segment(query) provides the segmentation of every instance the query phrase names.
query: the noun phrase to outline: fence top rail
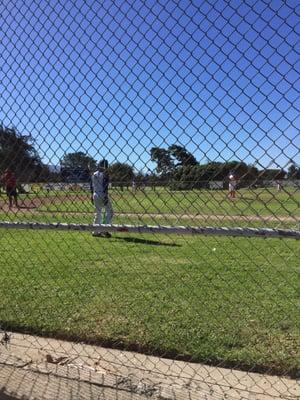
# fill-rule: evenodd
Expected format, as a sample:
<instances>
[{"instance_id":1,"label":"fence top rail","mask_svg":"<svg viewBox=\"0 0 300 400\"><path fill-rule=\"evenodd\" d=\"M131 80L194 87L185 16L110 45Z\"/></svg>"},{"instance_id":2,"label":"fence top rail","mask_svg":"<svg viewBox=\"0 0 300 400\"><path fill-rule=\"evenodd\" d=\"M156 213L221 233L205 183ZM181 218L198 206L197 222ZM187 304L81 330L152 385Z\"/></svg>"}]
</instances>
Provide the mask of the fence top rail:
<instances>
[{"instance_id":1,"label":"fence top rail","mask_svg":"<svg viewBox=\"0 0 300 400\"><path fill-rule=\"evenodd\" d=\"M283 238L300 239L300 230L279 229L267 228L237 227L220 227L198 226L177 226L153 225L102 224L100 225L90 224L64 223L59 222L55 223L27 222L20 222L0 221L0 228L15 229L60 230L78 231L117 232L140 233L178 234L201 235L210 235L242 237Z\"/></svg>"}]
</instances>

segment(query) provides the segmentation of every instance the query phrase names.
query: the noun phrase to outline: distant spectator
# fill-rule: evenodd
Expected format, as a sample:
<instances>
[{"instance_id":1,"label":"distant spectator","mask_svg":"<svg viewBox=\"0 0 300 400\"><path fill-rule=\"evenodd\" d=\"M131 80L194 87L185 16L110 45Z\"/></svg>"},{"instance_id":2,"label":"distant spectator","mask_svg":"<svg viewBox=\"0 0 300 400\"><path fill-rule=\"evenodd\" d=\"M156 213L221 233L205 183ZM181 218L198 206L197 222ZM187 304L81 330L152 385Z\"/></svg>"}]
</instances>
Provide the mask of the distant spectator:
<instances>
[{"instance_id":1,"label":"distant spectator","mask_svg":"<svg viewBox=\"0 0 300 400\"><path fill-rule=\"evenodd\" d=\"M17 190L17 183L15 174L10 170L8 169L7 168L1 178L2 181L4 185L9 201L9 208L12 208L13 204L13 199L16 207L18 207Z\"/></svg>"},{"instance_id":2,"label":"distant spectator","mask_svg":"<svg viewBox=\"0 0 300 400\"><path fill-rule=\"evenodd\" d=\"M133 178L132 183L132 189L133 193L135 193L137 188L136 182Z\"/></svg>"}]
</instances>

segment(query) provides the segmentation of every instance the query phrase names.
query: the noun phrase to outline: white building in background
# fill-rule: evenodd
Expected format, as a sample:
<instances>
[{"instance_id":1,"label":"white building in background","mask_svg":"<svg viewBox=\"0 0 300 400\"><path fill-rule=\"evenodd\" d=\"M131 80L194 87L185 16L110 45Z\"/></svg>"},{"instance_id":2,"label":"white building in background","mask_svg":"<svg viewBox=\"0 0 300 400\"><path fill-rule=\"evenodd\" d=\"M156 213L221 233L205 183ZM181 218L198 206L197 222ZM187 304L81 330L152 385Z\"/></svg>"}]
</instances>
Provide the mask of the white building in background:
<instances>
[{"instance_id":1,"label":"white building in background","mask_svg":"<svg viewBox=\"0 0 300 400\"><path fill-rule=\"evenodd\" d=\"M224 184L223 181L210 181L209 184L209 188L213 190L217 190L222 189L224 188Z\"/></svg>"}]
</instances>

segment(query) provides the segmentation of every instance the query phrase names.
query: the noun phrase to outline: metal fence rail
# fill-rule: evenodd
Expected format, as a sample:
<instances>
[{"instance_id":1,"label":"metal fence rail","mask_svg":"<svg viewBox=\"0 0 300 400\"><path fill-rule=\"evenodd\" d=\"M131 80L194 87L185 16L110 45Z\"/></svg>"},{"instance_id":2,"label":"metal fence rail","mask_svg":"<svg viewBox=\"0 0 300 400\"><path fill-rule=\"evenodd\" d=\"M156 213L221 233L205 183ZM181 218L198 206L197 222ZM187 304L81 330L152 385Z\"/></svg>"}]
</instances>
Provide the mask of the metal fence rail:
<instances>
[{"instance_id":1,"label":"metal fence rail","mask_svg":"<svg viewBox=\"0 0 300 400\"><path fill-rule=\"evenodd\" d=\"M47 230L82 231L113 232L150 233L161 234L196 235L234 236L240 237L244 236L249 237L257 237L270 238L274 237L279 238L287 238L300 239L300 230L271 229L269 228L248 228L234 227L228 228L189 226L139 225L130 225L124 224L120 225L114 224L103 224L99 225L95 224L49 223L12 222L4 221L0 223L0 227L8 229L30 229Z\"/></svg>"}]
</instances>

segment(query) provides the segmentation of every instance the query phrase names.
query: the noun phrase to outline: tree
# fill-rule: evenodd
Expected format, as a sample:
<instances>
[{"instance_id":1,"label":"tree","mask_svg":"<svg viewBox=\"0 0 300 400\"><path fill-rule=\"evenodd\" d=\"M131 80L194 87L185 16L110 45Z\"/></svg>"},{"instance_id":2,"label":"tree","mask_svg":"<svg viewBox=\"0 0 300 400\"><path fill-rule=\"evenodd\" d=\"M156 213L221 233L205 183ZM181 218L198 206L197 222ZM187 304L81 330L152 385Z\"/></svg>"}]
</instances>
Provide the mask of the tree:
<instances>
[{"instance_id":1,"label":"tree","mask_svg":"<svg viewBox=\"0 0 300 400\"><path fill-rule=\"evenodd\" d=\"M151 157L151 161L153 161L157 163L157 165L156 169L157 173L163 175L167 175L173 171L174 167L174 163L171 157L169 150L161 148L155 147L151 149L150 153Z\"/></svg>"},{"instance_id":2,"label":"tree","mask_svg":"<svg viewBox=\"0 0 300 400\"><path fill-rule=\"evenodd\" d=\"M233 161L224 162L222 172L223 170L223 178L227 178L230 173L232 173L239 179L247 179L247 176L249 169L248 165L244 162L235 160Z\"/></svg>"},{"instance_id":3,"label":"tree","mask_svg":"<svg viewBox=\"0 0 300 400\"><path fill-rule=\"evenodd\" d=\"M228 176L229 171L229 167L226 166L226 163L219 162L215 161L211 161L206 164L200 166L202 167L200 168L202 179L208 181L220 181L224 179Z\"/></svg>"},{"instance_id":4,"label":"tree","mask_svg":"<svg viewBox=\"0 0 300 400\"><path fill-rule=\"evenodd\" d=\"M230 172L234 173L239 180L240 184L245 185L253 184L256 180L258 175L258 171L256 167L252 166L240 161L221 162L213 161L205 164L199 165L200 164L192 165L180 166L176 168L173 174L173 179L171 187L178 190L183 190L205 188L210 188L210 182L219 181L225 183L228 179Z\"/></svg>"},{"instance_id":5,"label":"tree","mask_svg":"<svg viewBox=\"0 0 300 400\"><path fill-rule=\"evenodd\" d=\"M288 169L288 173L287 175L290 180L300 179L300 168L297 167L296 163L292 161L291 164Z\"/></svg>"},{"instance_id":6,"label":"tree","mask_svg":"<svg viewBox=\"0 0 300 400\"><path fill-rule=\"evenodd\" d=\"M198 163L194 156L184 147L179 145L173 144L167 149L155 147L151 149L150 153L151 157L151 161L157 162L156 172L162 176L169 176L173 174L176 168L192 166L198 165Z\"/></svg>"},{"instance_id":7,"label":"tree","mask_svg":"<svg viewBox=\"0 0 300 400\"><path fill-rule=\"evenodd\" d=\"M86 154L82 152L75 152L73 153L69 153L64 155L61 161L61 168L67 170L86 170L95 171L96 169L96 162L93 158Z\"/></svg>"},{"instance_id":8,"label":"tree","mask_svg":"<svg viewBox=\"0 0 300 400\"><path fill-rule=\"evenodd\" d=\"M266 169L262 171L261 171L259 175L261 179L266 180L281 180L285 178L286 174L286 172L282 169Z\"/></svg>"},{"instance_id":9,"label":"tree","mask_svg":"<svg viewBox=\"0 0 300 400\"><path fill-rule=\"evenodd\" d=\"M125 163L123 163L117 162L109 166L108 170L112 184L121 185L129 185L132 180L134 176L134 174L133 167Z\"/></svg>"},{"instance_id":10,"label":"tree","mask_svg":"<svg viewBox=\"0 0 300 400\"><path fill-rule=\"evenodd\" d=\"M259 177L259 173L258 168L253 165L249 164L251 165L248 165L248 171L246 177L248 181L252 182L252 184L256 184L258 180Z\"/></svg>"},{"instance_id":11,"label":"tree","mask_svg":"<svg viewBox=\"0 0 300 400\"><path fill-rule=\"evenodd\" d=\"M181 166L177 168L173 175L173 179L171 183L171 189L176 190L188 190L204 188L208 187L208 183L209 177L208 170L206 169L206 165L190 165L186 166Z\"/></svg>"},{"instance_id":12,"label":"tree","mask_svg":"<svg viewBox=\"0 0 300 400\"><path fill-rule=\"evenodd\" d=\"M8 128L0 125L0 172L2 172L8 168L14 171L19 181L27 182L39 180L41 176L46 174L47 166L44 166L38 154L33 145L33 141L30 135L22 135L17 132L15 128Z\"/></svg>"},{"instance_id":13,"label":"tree","mask_svg":"<svg viewBox=\"0 0 300 400\"><path fill-rule=\"evenodd\" d=\"M61 166L61 176L63 180L70 182L85 182L89 180L90 173L96 170L96 162L93 158L86 154L82 152L76 152L72 153L68 153L64 155L60 162Z\"/></svg>"},{"instance_id":14,"label":"tree","mask_svg":"<svg viewBox=\"0 0 300 400\"><path fill-rule=\"evenodd\" d=\"M195 157L184 147L174 144L168 148L169 153L177 162L176 167L180 167L191 166L197 165L198 163Z\"/></svg>"}]
</instances>

